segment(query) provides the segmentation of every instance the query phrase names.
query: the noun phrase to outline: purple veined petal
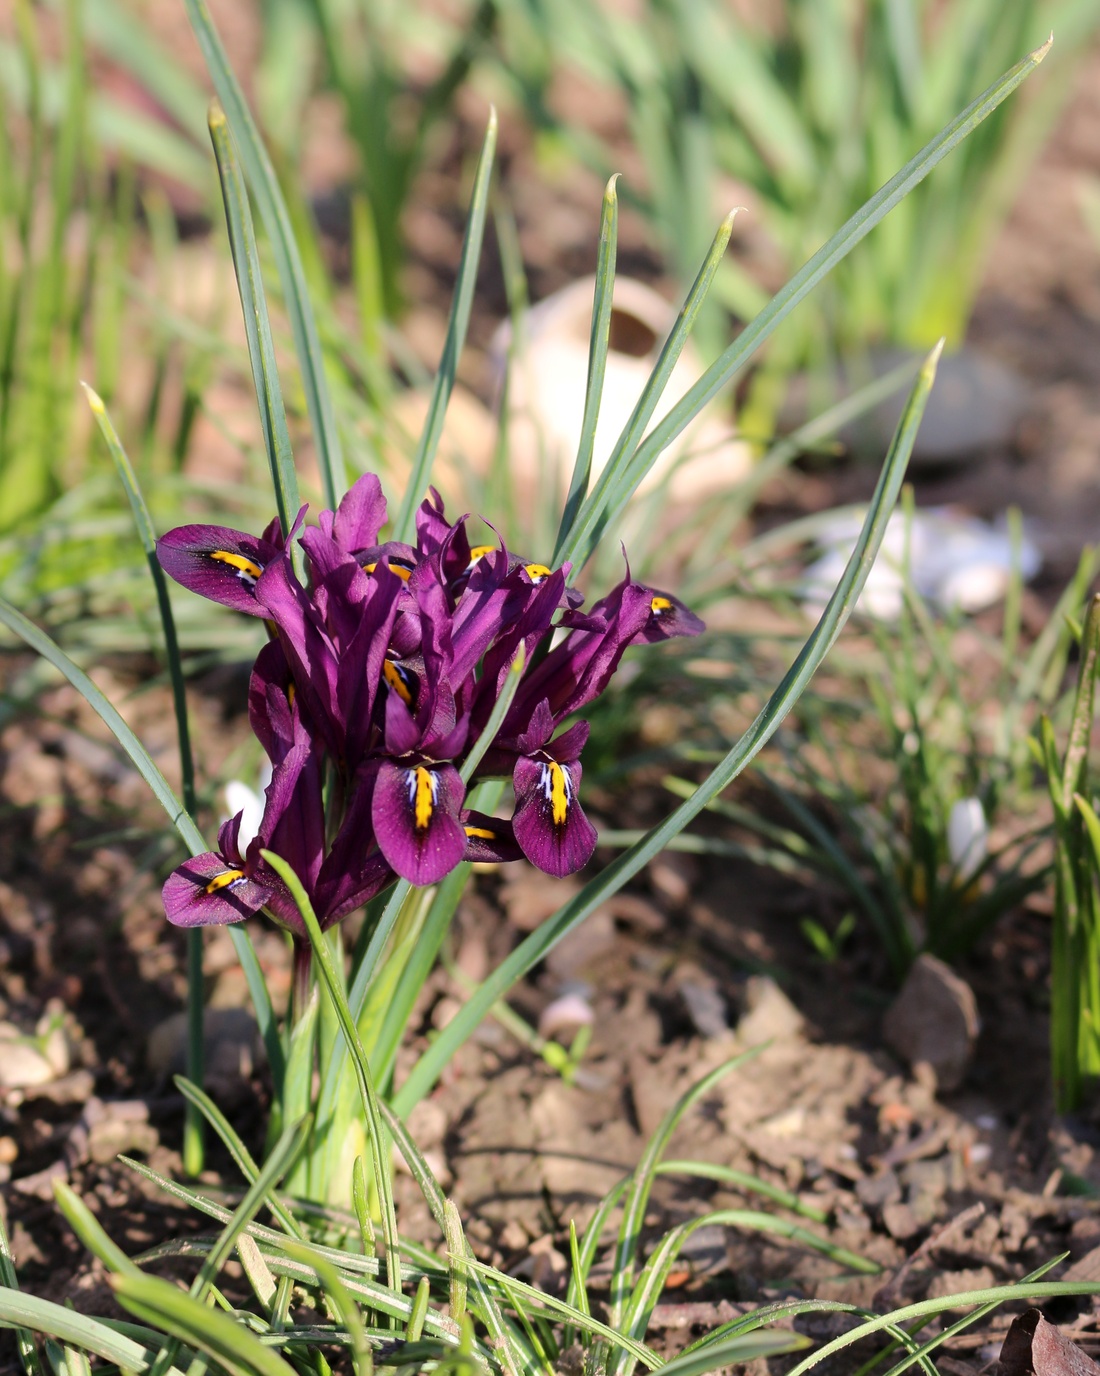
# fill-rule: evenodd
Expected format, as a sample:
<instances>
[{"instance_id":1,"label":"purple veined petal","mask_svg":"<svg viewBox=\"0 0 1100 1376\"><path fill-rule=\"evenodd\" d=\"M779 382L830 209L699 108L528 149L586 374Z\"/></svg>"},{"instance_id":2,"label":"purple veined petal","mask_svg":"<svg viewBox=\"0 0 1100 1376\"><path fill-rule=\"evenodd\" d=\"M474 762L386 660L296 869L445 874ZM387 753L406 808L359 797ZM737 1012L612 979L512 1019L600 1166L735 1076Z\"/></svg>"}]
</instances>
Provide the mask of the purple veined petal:
<instances>
[{"instance_id":1,"label":"purple veined petal","mask_svg":"<svg viewBox=\"0 0 1100 1376\"><path fill-rule=\"evenodd\" d=\"M628 646L643 628L651 615L650 604L652 593L638 585L629 584L619 586L592 610L605 624L602 630L573 630L522 683L507 723L523 719L533 703L545 696L556 720L560 720L592 701L603 692Z\"/></svg>"},{"instance_id":2,"label":"purple veined petal","mask_svg":"<svg viewBox=\"0 0 1100 1376\"><path fill-rule=\"evenodd\" d=\"M417 548L421 555L429 555L439 553L452 529L452 523L447 520L441 495L434 487L429 487L429 493L418 509L415 520Z\"/></svg>"},{"instance_id":3,"label":"purple veined petal","mask_svg":"<svg viewBox=\"0 0 1100 1376\"><path fill-rule=\"evenodd\" d=\"M515 764L513 783L517 806L513 818L515 839L529 861L543 871L555 877L564 877L581 869L591 858L597 843L596 830L581 809L577 796L582 770L579 762L560 763L556 761L521 758Z\"/></svg>"},{"instance_id":4,"label":"purple veined petal","mask_svg":"<svg viewBox=\"0 0 1100 1376\"><path fill-rule=\"evenodd\" d=\"M380 766L374 788L371 811L374 833L382 854L397 873L418 886L438 882L462 861L466 848L466 836L458 815L466 791L453 764L407 764L385 759Z\"/></svg>"},{"instance_id":5,"label":"purple veined petal","mask_svg":"<svg viewBox=\"0 0 1100 1376\"><path fill-rule=\"evenodd\" d=\"M264 617L268 613L255 594L259 580L267 566L280 557L280 551L268 541L241 532L218 526L188 525L168 531L157 543L157 556L162 568L181 585L209 599L249 615Z\"/></svg>"},{"instance_id":6,"label":"purple veined petal","mask_svg":"<svg viewBox=\"0 0 1100 1376\"><path fill-rule=\"evenodd\" d=\"M383 738L386 751L394 755L404 755L415 751L420 745L423 732L402 696L394 686L387 694L383 706Z\"/></svg>"},{"instance_id":7,"label":"purple veined petal","mask_svg":"<svg viewBox=\"0 0 1100 1376\"><path fill-rule=\"evenodd\" d=\"M536 585L523 613L518 620L507 626L485 655L481 675L477 683L475 704L472 710L472 730L475 735L484 727L501 691L519 647L523 646L528 666L537 645L551 632L553 618L556 614L565 576L559 569L552 577ZM527 690L533 675L529 669L520 684L515 701L506 718L502 738L510 738L525 728L539 700L548 694Z\"/></svg>"},{"instance_id":8,"label":"purple veined petal","mask_svg":"<svg viewBox=\"0 0 1100 1376\"><path fill-rule=\"evenodd\" d=\"M519 755L533 755L543 749L553 734L555 722L547 699L543 698L536 706L524 731L513 738L509 738L509 742Z\"/></svg>"},{"instance_id":9,"label":"purple veined petal","mask_svg":"<svg viewBox=\"0 0 1100 1376\"><path fill-rule=\"evenodd\" d=\"M466 839L465 861L476 863L508 863L521 859L524 854L516 841L511 821L494 818L473 810L463 810L461 820Z\"/></svg>"},{"instance_id":10,"label":"purple veined petal","mask_svg":"<svg viewBox=\"0 0 1100 1376\"><path fill-rule=\"evenodd\" d=\"M652 643L680 636L696 636L705 630L705 623L682 602L667 592L651 589L645 589L650 595L650 614L644 626L631 640L631 644Z\"/></svg>"},{"instance_id":11,"label":"purple veined petal","mask_svg":"<svg viewBox=\"0 0 1100 1376\"><path fill-rule=\"evenodd\" d=\"M174 925L184 927L231 924L242 921L258 912L271 898L271 889L249 878L242 867L230 863L218 853L206 853L187 860L171 874L161 890L167 920Z\"/></svg>"},{"instance_id":12,"label":"purple veined petal","mask_svg":"<svg viewBox=\"0 0 1100 1376\"><path fill-rule=\"evenodd\" d=\"M543 746L543 751L550 759L563 763L577 761L590 735L590 723L583 719L576 722L551 741Z\"/></svg>"},{"instance_id":13,"label":"purple veined petal","mask_svg":"<svg viewBox=\"0 0 1100 1376\"><path fill-rule=\"evenodd\" d=\"M380 851L375 849L363 856L354 869L336 874L332 882L326 882L324 871L318 889L318 917L322 930L326 930L349 913L371 900L396 880L397 876Z\"/></svg>"},{"instance_id":14,"label":"purple veined petal","mask_svg":"<svg viewBox=\"0 0 1100 1376\"><path fill-rule=\"evenodd\" d=\"M301 543L308 556L311 576L310 584L313 603L338 651L342 650L354 635L359 623L360 613L372 590L372 581L351 556L342 549L320 529L312 528L303 533Z\"/></svg>"},{"instance_id":15,"label":"purple veined petal","mask_svg":"<svg viewBox=\"0 0 1100 1376\"><path fill-rule=\"evenodd\" d=\"M276 875L268 870L259 855L262 849L273 850L290 864L308 892L312 893L323 860L325 845L325 823L322 784L321 751L299 721L295 745L273 771L272 779L265 792L265 808L258 832L250 843L246 856L251 871L271 887L280 887Z\"/></svg>"},{"instance_id":16,"label":"purple veined petal","mask_svg":"<svg viewBox=\"0 0 1100 1376\"><path fill-rule=\"evenodd\" d=\"M366 473L356 480L342 498L333 521L332 536L338 546L349 554L377 545L379 533L387 519L387 506L378 477L371 473Z\"/></svg>"},{"instance_id":17,"label":"purple veined petal","mask_svg":"<svg viewBox=\"0 0 1100 1376\"><path fill-rule=\"evenodd\" d=\"M371 817L373 793L380 765L377 760L360 767L352 781L343 820L322 865L315 892L315 909L320 923L324 929L377 894L397 877L375 844Z\"/></svg>"},{"instance_id":18,"label":"purple veined petal","mask_svg":"<svg viewBox=\"0 0 1100 1376\"><path fill-rule=\"evenodd\" d=\"M288 556L284 554L268 566L259 582L257 594L278 630L280 643L294 679L295 686L315 727L321 732L332 753L339 758L343 752L344 728L337 702L337 660L333 645L307 593L293 574Z\"/></svg>"},{"instance_id":19,"label":"purple veined petal","mask_svg":"<svg viewBox=\"0 0 1100 1376\"><path fill-rule=\"evenodd\" d=\"M248 696L249 725L271 761L277 764L293 746L295 737L293 700L294 681L280 642L276 640L268 643L259 652L250 677Z\"/></svg>"},{"instance_id":20,"label":"purple veined petal","mask_svg":"<svg viewBox=\"0 0 1100 1376\"><path fill-rule=\"evenodd\" d=\"M225 863L231 867L243 867L239 839L243 813L243 809L222 823L218 832L218 843L220 856L225 858Z\"/></svg>"}]
</instances>

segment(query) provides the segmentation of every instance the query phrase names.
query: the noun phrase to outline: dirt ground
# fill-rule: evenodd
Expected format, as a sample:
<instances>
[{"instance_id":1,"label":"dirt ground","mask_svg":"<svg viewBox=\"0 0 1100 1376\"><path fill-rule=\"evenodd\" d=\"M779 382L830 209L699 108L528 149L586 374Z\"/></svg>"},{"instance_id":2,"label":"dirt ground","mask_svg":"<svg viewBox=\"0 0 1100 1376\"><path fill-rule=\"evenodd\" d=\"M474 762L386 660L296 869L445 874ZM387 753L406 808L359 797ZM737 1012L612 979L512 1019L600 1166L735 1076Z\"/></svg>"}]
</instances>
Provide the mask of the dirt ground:
<instances>
[{"instance_id":1,"label":"dirt ground","mask_svg":"<svg viewBox=\"0 0 1100 1376\"><path fill-rule=\"evenodd\" d=\"M964 1081L948 1093L885 1049L881 1021L893 993L875 947L861 934L826 968L799 933L798 918L816 912L813 894L741 862L664 857L574 934L516 993L513 1006L534 1026L561 997L580 991L594 1011L592 1044L570 1085L493 1021L465 1048L412 1122L484 1256L550 1287L561 1284L569 1220L585 1225L598 1198L632 1166L662 1114L688 1085L735 1052L770 1037L771 1046L733 1072L687 1121L668 1152L752 1173L822 1211L827 1221L806 1228L880 1265L877 1275L853 1275L805 1247L739 1229L702 1229L653 1320L670 1345L768 1299L795 1292L882 1306L1020 1278L1062 1251L1070 1254L1050 1278L1100 1279L1100 1121L1051 1117L1046 1044L1049 919L1041 899L1008 916L960 969L975 994L982 1028ZM184 1001L183 940L164 922L156 877L172 858L156 808L75 692L64 686L41 694L36 714L0 719L0 1017L26 1033L57 1024L38 1085L0 1091L0 1194L22 1283L35 1293L109 1313L107 1288L53 1208L51 1180L66 1177L131 1253L200 1225L115 1162L118 1152L137 1153L163 1173L178 1173L182 1102L169 1080L179 1036L163 1025ZM1046 559L1034 591L1041 604L1059 589L1100 522L1100 252L1074 210L1080 177L1100 174L1100 59L1082 73L1076 97L995 251L971 339L1019 370L1029 384L1029 410L1012 444L961 465L915 474L920 503L951 501L984 516L1018 502ZM503 157L536 296L593 267L599 187L585 174L547 186L521 137L507 134ZM460 137L425 182L408 230L413 248L411 336L428 352L440 335L461 231L453 200L464 153L479 137L480 111L471 107ZM478 978L569 893L570 886L517 866L480 877L457 917L452 957L464 978ZM262 1142L266 1081L227 936L208 934L205 963L217 1027L214 1091L246 1139ZM95 676L173 777L174 730L166 693L143 684L148 666L128 663L98 669ZM224 758L246 734L239 678L200 679L191 696L201 765ZM765 510L810 510L868 492L868 470L843 464L794 473L766 497ZM665 1177L646 1221L655 1230L708 1209L772 1207L718 1183ZM952 1342L939 1364L946 1373L975 1373L994 1358L1011 1314L1004 1310ZM398 1075L462 997L458 975L435 974ZM659 283L659 263L639 224L624 213L622 266ZM1088 1348L1100 1349L1100 1309L1069 1302L1047 1310ZM504 297L489 268L474 324L470 381ZM273 931L253 932L274 988L289 986L285 947ZM431 1236L410 1180L401 1180L401 1226L413 1235ZM658 804L605 797L592 806L597 819ZM230 1163L213 1150L211 1181L235 1184ZM0 662L3 689L28 665L18 655ZM0 1337L0 1373L16 1368ZM822 1321L805 1329L819 1339L834 1331Z\"/></svg>"}]
</instances>

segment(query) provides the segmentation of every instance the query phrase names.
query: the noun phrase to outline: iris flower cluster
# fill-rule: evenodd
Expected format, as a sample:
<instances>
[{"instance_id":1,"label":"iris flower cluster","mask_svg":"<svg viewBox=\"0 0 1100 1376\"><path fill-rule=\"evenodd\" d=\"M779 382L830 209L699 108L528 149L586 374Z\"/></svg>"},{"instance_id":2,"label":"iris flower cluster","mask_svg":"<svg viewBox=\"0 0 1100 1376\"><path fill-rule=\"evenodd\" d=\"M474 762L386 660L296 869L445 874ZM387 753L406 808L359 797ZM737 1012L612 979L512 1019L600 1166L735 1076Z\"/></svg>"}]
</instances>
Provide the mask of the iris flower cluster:
<instances>
[{"instance_id":1,"label":"iris flower cluster","mask_svg":"<svg viewBox=\"0 0 1100 1376\"><path fill-rule=\"evenodd\" d=\"M560 724L603 692L628 646L701 632L703 623L677 599L626 578L585 613L580 593L566 586L570 565L553 570L494 545L470 546L464 517L450 524L434 489L417 514L415 545L379 541L387 510L378 479L368 473L355 482L335 512L323 511L317 527L303 528L304 507L286 541L276 520L259 537L218 526L190 525L171 530L158 543L160 565L180 584L216 602L266 621L271 636L252 669L248 700L251 727L271 761L272 773L259 832L242 848L239 813L220 828L217 851L191 858L172 873L162 890L167 916L177 926L234 923L264 909L301 937L305 932L291 895L260 853L272 850L292 864L325 929L401 876L417 885L435 884L461 862L527 859L551 876L570 875L590 860L598 835L580 806L581 754L590 726L580 719L556 735ZM520 650L526 667L511 703L471 780L511 775L516 803L510 821L468 809L460 770L467 751L479 741ZM300 539L306 581L297 576L289 542Z\"/></svg>"}]
</instances>

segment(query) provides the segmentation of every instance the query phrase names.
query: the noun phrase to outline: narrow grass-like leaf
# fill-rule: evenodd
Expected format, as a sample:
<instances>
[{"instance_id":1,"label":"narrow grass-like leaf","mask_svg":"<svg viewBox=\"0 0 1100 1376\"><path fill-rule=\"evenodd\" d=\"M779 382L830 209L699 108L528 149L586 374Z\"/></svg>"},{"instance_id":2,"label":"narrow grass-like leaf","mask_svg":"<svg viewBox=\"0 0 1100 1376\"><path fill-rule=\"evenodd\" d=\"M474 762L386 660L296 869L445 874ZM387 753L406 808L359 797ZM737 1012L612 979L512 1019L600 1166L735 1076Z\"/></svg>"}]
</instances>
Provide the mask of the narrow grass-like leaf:
<instances>
[{"instance_id":1,"label":"narrow grass-like leaf","mask_svg":"<svg viewBox=\"0 0 1100 1376\"><path fill-rule=\"evenodd\" d=\"M686 1355L682 1355L661 1366L661 1376L701 1376L705 1373L722 1368L749 1362L757 1358L773 1356L801 1349L809 1345L810 1340L800 1334L788 1331L771 1333L761 1332L735 1336Z\"/></svg>"},{"instance_id":2,"label":"narrow grass-like leaf","mask_svg":"<svg viewBox=\"0 0 1100 1376\"><path fill-rule=\"evenodd\" d=\"M396 1295L401 1293L401 1262L384 1127L374 1089L370 1067L344 994L341 977L335 969L330 952L307 894L292 867L284 859L265 849L261 853L288 887L305 925L317 964L348 1045L360 1091L372 1153L376 1186L382 1210L382 1221L388 1283Z\"/></svg>"},{"instance_id":3,"label":"narrow grass-like leaf","mask_svg":"<svg viewBox=\"0 0 1100 1376\"><path fill-rule=\"evenodd\" d=\"M83 1201L64 1181L54 1180L53 1185L54 1197L59 1209L85 1248L102 1262L110 1272L121 1274L140 1274L140 1269L107 1234L98 1220Z\"/></svg>"},{"instance_id":4,"label":"narrow grass-like leaf","mask_svg":"<svg viewBox=\"0 0 1100 1376\"><path fill-rule=\"evenodd\" d=\"M869 200L799 270L645 438L634 453L609 464L603 473L608 482L595 490L582 508L576 528L563 552L579 568L593 554L601 530L621 511L637 486L661 453L721 390L786 317L911 190L1017 88L1045 57L1050 47L1050 39L998 79L931 140Z\"/></svg>"},{"instance_id":5,"label":"narrow grass-like leaf","mask_svg":"<svg viewBox=\"0 0 1100 1376\"><path fill-rule=\"evenodd\" d=\"M875 1274L882 1270L879 1266L795 1224L762 1212L746 1210L719 1210L701 1216L670 1230L652 1253L633 1288L622 1322L622 1330L635 1338L643 1337L653 1310L663 1291L672 1267L682 1248L693 1232L705 1226L726 1226L789 1240L860 1274ZM611 1368L622 1376L632 1376L634 1359L626 1356Z\"/></svg>"},{"instance_id":6,"label":"narrow grass-like leaf","mask_svg":"<svg viewBox=\"0 0 1100 1376\"><path fill-rule=\"evenodd\" d=\"M323 358L302 261L276 174L210 16L205 0L185 0L188 14L241 158L272 248L293 336L322 479L326 504L334 510L346 487L343 457L332 403L324 371Z\"/></svg>"},{"instance_id":7,"label":"narrow grass-like leaf","mask_svg":"<svg viewBox=\"0 0 1100 1376\"><path fill-rule=\"evenodd\" d=\"M141 1376L150 1370L152 1359L150 1350L101 1320L88 1317L71 1308L0 1285L0 1326L49 1335L63 1342L76 1346L117 1366L124 1372L134 1372ZM166 1376L183 1376L178 1368L172 1367Z\"/></svg>"},{"instance_id":8,"label":"narrow grass-like leaf","mask_svg":"<svg viewBox=\"0 0 1100 1376\"><path fill-rule=\"evenodd\" d=\"M27 1376L42 1376L42 1368L32 1333L29 1329L15 1325L15 1338L21 1365ZM4 1212L0 1211L0 1295L5 1289L18 1292L18 1280L7 1234Z\"/></svg>"},{"instance_id":9,"label":"narrow grass-like leaf","mask_svg":"<svg viewBox=\"0 0 1100 1376\"><path fill-rule=\"evenodd\" d=\"M759 1195L782 1207L823 1225L828 1222L828 1213L802 1201L797 1195L742 1171L709 1162L676 1159L659 1162L655 1169L657 1175L682 1174L697 1178L712 1180L741 1191Z\"/></svg>"},{"instance_id":10,"label":"narrow grass-like leaf","mask_svg":"<svg viewBox=\"0 0 1100 1376\"><path fill-rule=\"evenodd\" d=\"M537 1312L565 1319L574 1328L587 1333L629 1353L650 1370L658 1370L661 1365L659 1357L652 1349L591 1316L586 1316L571 1304L521 1281L514 1277L508 1277L508 1287ZM494 1267L476 1260L467 1255L466 1265L470 1272L483 1277L486 1283L491 1285L498 1272Z\"/></svg>"},{"instance_id":11,"label":"narrow grass-like leaf","mask_svg":"<svg viewBox=\"0 0 1100 1376\"><path fill-rule=\"evenodd\" d=\"M260 1169L245 1145L218 1107L202 1089L191 1082L185 1076L175 1075L174 1082L181 1093L203 1116L229 1151L247 1183L253 1186L260 1175ZM301 1230L293 1216L273 1193L265 1200L273 1215L292 1237L302 1237Z\"/></svg>"},{"instance_id":12,"label":"narrow grass-like leaf","mask_svg":"<svg viewBox=\"0 0 1100 1376\"><path fill-rule=\"evenodd\" d=\"M590 480L595 438L604 386L614 294L618 225L618 201L616 187L619 173L609 179L604 193L599 234L585 401L579 445L556 540L552 564L557 565L561 546L575 520L581 504L586 497Z\"/></svg>"},{"instance_id":13,"label":"narrow grass-like leaf","mask_svg":"<svg viewBox=\"0 0 1100 1376\"><path fill-rule=\"evenodd\" d=\"M49 636L0 596L0 621L64 675L105 723L166 812L191 855L203 854L207 848L201 833L138 738L95 684L56 644ZM244 972L276 1086L280 1086L283 1072L283 1053L268 989L248 933L242 925L232 925L229 932Z\"/></svg>"},{"instance_id":14,"label":"narrow grass-like leaf","mask_svg":"<svg viewBox=\"0 0 1100 1376\"><path fill-rule=\"evenodd\" d=\"M349 1333L355 1376L371 1376L372 1364L370 1348L359 1307L345 1285L336 1267L329 1262L320 1258L310 1249L288 1242L285 1246L285 1251L291 1258L306 1262L316 1270L321 1281L325 1298L334 1308L337 1316Z\"/></svg>"},{"instance_id":15,"label":"narrow grass-like leaf","mask_svg":"<svg viewBox=\"0 0 1100 1376\"><path fill-rule=\"evenodd\" d=\"M658 1164L674 1132L686 1113L737 1068L758 1055L763 1047L751 1049L721 1064L687 1089L668 1110L647 1143L641 1159L631 1177L613 1265L609 1319L613 1327L622 1328L626 1303L631 1289L643 1223Z\"/></svg>"},{"instance_id":16,"label":"narrow grass-like leaf","mask_svg":"<svg viewBox=\"0 0 1100 1376\"><path fill-rule=\"evenodd\" d=\"M402 1116L429 1090L458 1047L477 1027L497 1001L565 936L635 874L716 797L746 767L772 737L834 643L860 593L878 551L899 492L909 456L935 374L939 346L924 363L901 418L852 555L820 619L793 664L754 721L694 794L638 843L618 857L524 941L492 972L419 1060L392 1102Z\"/></svg>"},{"instance_id":17,"label":"narrow grass-like leaf","mask_svg":"<svg viewBox=\"0 0 1100 1376\"><path fill-rule=\"evenodd\" d=\"M393 539L408 542L414 535L416 511L427 489L457 371L458 360L466 338L489 202L489 189L497 136L497 115L492 110L478 164L445 342L426 418L409 477L393 527Z\"/></svg>"},{"instance_id":18,"label":"narrow grass-like leaf","mask_svg":"<svg viewBox=\"0 0 1100 1376\"><path fill-rule=\"evenodd\" d=\"M221 186L233 262L239 290L254 386L278 513L284 537L288 537L301 503L284 407L276 357L248 196L224 110L214 101L209 111L209 125Z\"/></svg>"},{"instance_id":19,"label":"narrow grass-like leaf","mask_svg":"<svg viewBox=\"0 0 1100 1376\"><path fill-rule=\"evenodd\" d=\"M235 1247L237 1238L269 1200L277 1184L290 1168L307 1140L311 1126L311 1120L308 1116L288 1126L269 1154L262 1168L225 1225L214 1246L193 1282L190 1295L202 1302L209 1292L215 1278Z\"/></svg>"},{"instance_id":20,"label":"narrow grass-like leaf","mask_svg":"<svg viewBox=\"0 0 1100 1376\"><path fill-rule=\"evenodd\" d=\"M632 492L654 461L656 453L640 468L638 460L639 445L708 294L716 272L728 245L737 211L733 211L722 222L647 382L590 495L579 507L569 527L560 533L554 563L572 560L574 577L594 549L607 522L605 514L620 491ZM631 474L638 473L631 483Z\"/></svg>"},{"instance_id":21,"label":"narrow grass-like leaf","mask_svg":"<svg viewBox=\"0 0 1100 1376\"><path fill-rule=\"evenodd\" d=\"M227 1315L197 1301L190 1295L158 1277L125 1275L110 1277L118 1303L142 1321L163 1329L176 1339L206 1354L236 1376L296 1376L295 1369L245 1327Z\"/></svg>"},{"instance_id":22,"label":"narrow grass-like leaf","mask_svg":"<svg viewBox=\"0 0 1100 1376\"><path fill-rule=\"evenodd\" d=\"M996 1305L1017 1300L1039 1300L1064 1296L1080 1296L1100 1294L1100 1282L1026 1282L958 1293L924 1301L874 1317L825 1344L793 1368L787 1376L802 1376L832 1355L873 1334L907 1322L975 1305Z\"/></svg>"},{"instance_id":23,"label":"narrow grass-like leaf","mask_svg":"<svg viewBox=\"0 0 1100 1376\"><path fill-rule=\"evenodd\" d=\"M525 651L522 643L510 666L503 686L484 728L465 759L459 773L464 785L469 783L486 752L492 744L516 693L525 665Z\"/></svg>"},{"instance_id":24,"label":"narrow grass-like leaf","mask_svg":"<svg viewBox=\"0 0 1100 1376\"><path fill-rule=\"evenodd\" d=\"M197 812L193 760L182 662L165 575L157 558L155 528L128 457L102 399L88 384L83 384L90 407L109 450L130 505L136 528L153 580L161 623L176 720L184 808L193 816ZM204 1038L202 953L204 936L200 927L187 932L188 999L187 1069L190 1080L201 1087L203 1081ZM204 1160L201 1119L189 1104L185 1116L183 1155L185 1172L195 1177L201 1173Z\"/></svg>"}]
</instances>

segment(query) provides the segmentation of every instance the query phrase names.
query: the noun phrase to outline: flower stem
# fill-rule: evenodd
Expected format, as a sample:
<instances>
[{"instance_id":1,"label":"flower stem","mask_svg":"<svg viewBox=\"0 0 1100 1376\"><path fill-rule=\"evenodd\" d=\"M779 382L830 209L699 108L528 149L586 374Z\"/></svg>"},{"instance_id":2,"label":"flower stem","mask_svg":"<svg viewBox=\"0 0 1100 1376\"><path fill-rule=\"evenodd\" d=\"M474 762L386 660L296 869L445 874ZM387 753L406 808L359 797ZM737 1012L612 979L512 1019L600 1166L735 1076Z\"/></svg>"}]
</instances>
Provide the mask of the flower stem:
<instances>
[{"instance_id":1,"label":"flower stem","mask_svg":"<svg viewBox=\"0 0 1100 1376\"><path fill-rule=\"evenodd\" d=\"M296 936L293 947L293 964L291 1010L292 1025L296 1025L304 1014L310 998L312 950L309 943L301 941Z\"/></svg>"}]
</instances>

